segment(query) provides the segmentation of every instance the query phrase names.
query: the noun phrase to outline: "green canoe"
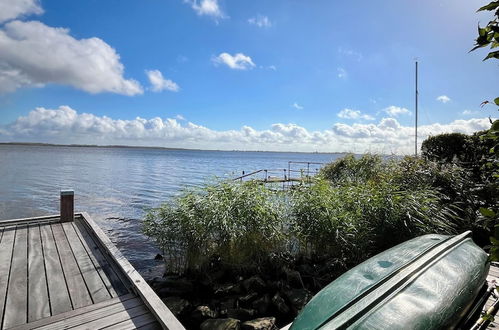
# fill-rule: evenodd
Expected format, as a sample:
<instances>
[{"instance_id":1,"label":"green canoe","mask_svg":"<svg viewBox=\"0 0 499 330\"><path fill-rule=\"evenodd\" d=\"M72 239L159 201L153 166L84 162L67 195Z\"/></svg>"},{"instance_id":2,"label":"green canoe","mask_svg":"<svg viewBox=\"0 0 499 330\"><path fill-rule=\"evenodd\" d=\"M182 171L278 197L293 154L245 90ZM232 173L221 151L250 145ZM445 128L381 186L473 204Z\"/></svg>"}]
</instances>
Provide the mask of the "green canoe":
<instances>
[{"instance_id":1,"label":"green canoe","mask_svg":"<svg viewBox=\"0 0 499 330\"><path fill-rule=\"evenodd\" d=\"M432 234L419 237L398 245L371 258L347 272L319 292L304 308L291 325L290 330L325 329L436 329L454 328L466 314L485 283L488 272L487 254L480 248L474 244L470 237L471 233L467 232L456 236L436 235Z\"/></svg>"}]
</instances>

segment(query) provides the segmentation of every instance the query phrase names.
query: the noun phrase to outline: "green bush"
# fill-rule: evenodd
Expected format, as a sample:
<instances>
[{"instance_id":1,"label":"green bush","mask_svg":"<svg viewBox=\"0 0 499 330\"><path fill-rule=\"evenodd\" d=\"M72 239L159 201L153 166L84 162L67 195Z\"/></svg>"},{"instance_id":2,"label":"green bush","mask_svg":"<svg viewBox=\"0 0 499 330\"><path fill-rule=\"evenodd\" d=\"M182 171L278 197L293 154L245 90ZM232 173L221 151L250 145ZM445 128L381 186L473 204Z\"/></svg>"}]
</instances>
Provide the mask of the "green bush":
<instances>
[{"instance_id":1,"label":"green bush","mask_svg":"<svg viewBox=\"0 0 499 330\"><path fill-rule=\"evenodd\" d=\"M294 221L293 232L300 242L304 253L311 254L323 254L355 263L362 261L368 256L381 251L420 234L431 232L451 233L456 231L447 218L453 215L451 211L441 207L439 194L430 188L424 188L410 191L404 190L388 181L377 182L373 181L355 185L333 186L325 179L317 179L314 184L293 195L292 213Z\"/></svg>"},{"instance_id":2,"label":"green bush","mask_svg":"<svg viewBox=\"0 0 499 330\"><path fill-rule=\"evenodd\" d=\"M324 178L335 184L339 184L343 185L347 184L363 182L372 179L379 174L383 166L383 159L378 155L366 154L357 159L353 154L347 154L347 155L333 162L326 165L321 169L319 174Z\"/></svg>"}]
</instances>

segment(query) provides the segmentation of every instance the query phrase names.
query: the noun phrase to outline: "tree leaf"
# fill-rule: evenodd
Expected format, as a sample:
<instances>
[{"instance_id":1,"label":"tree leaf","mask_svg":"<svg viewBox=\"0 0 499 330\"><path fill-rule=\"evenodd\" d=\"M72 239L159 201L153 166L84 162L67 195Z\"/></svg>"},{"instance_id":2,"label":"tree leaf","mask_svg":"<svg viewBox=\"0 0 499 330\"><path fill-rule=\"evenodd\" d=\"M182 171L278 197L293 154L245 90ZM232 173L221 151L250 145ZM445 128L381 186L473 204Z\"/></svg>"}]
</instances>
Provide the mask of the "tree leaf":
<instances>
[{"instance_id":1,"label":"tree leaf","mask_svg":"<svg viewBox=\"0 0 499 330\"><path fill-rule=\"evenodd\" d=\"M478 9L477 12L480 11L486 10L491 11L499 7L499 1L494 1Z\"/></svg>"},{"instance_id":2,"label":"tree leaf","mask_svg":"<svg viewBox=\"0 0 499 330\"><path fill-rule=\"evenodd\" d=\"M494 103L499 106L499 97L498 97L494 99Z\"/></svg>"},{"instance_id":3,"label":"tree leaf","mask_svg":"<svg viewBox=\"0 0 499 330\"><path fill-rule=\"evenodd\" d=\"M493 218L495 216L495 212L492 210L487 208L481 207L479 210L482 215L488 218Z\"/></svg>"},{"instance_id":4,"label":"tree leaf","mask_svg":"<svg viewBox=\"0 0 499 330\"><path fill-rule=\"evenodd\" d=\"M499 51L493 51L495 52L491 52L484 58L483 62L484 61L488 59L493 58L499 59Z\"/></svg>"}]
</instances>

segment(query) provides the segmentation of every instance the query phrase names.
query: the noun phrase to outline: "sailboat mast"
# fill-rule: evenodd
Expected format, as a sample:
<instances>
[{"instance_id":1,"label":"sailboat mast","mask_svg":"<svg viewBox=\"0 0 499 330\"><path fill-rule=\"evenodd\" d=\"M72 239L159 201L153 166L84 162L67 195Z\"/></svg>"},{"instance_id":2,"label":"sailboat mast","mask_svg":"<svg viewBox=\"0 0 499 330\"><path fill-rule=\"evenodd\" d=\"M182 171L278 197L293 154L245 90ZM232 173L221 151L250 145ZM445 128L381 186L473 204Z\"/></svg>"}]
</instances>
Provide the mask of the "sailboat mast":
<instances>
[{"instance_id":1,"label":"sailboat mast","mask_svg":"<svg viewBox=\"0 0 499 330\"><path fill-rule=\"evenodd\" d=\"M417 157L418 152L417 147L417 143L418 137L417 133L418 125L418 61L416 61L415 64L415 156Z\"/></svg>"}]
</instances>

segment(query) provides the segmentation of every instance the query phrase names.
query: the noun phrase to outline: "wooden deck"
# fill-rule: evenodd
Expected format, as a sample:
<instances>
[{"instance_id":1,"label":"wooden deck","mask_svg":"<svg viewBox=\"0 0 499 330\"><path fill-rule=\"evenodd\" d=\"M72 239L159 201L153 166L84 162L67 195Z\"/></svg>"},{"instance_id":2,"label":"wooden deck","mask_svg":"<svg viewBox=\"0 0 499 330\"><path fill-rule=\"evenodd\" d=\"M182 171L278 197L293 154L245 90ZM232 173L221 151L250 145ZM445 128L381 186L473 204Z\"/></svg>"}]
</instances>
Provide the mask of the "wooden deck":
<instances>
[{"instance_id":1,"label":"wooden deck","mask_svg":"<svg viewBox=\"0 0 499 330\"><path fill-rule=\"evenodd\" d=\"M494 285L499 285L499 264L495 263L493 263L490 267L489 273L487 277L487 282L490 284L497 283ZM494 304L494 303L497 298L492 295L491 294L488 299L483 309L482 315L483 314ZM493 321L490 322L487 328L488 329L499 329L499 321L498 316L495 316ZM497 295L498 295L497 291L493 292Z\"/></svg>"},{"instance_id":2,"label":"wooden deck","mask_svg":"<svg viewBox=\"0 0 499 330\"><path fill-rule=\"evenodd\" d=\"M8 220L0 221L0 329L162 329L183 329L183 327L142 278L87 214L75 214L75 220L71 222L61 222L59 216Z\"/></svg>"}]
</instances>

